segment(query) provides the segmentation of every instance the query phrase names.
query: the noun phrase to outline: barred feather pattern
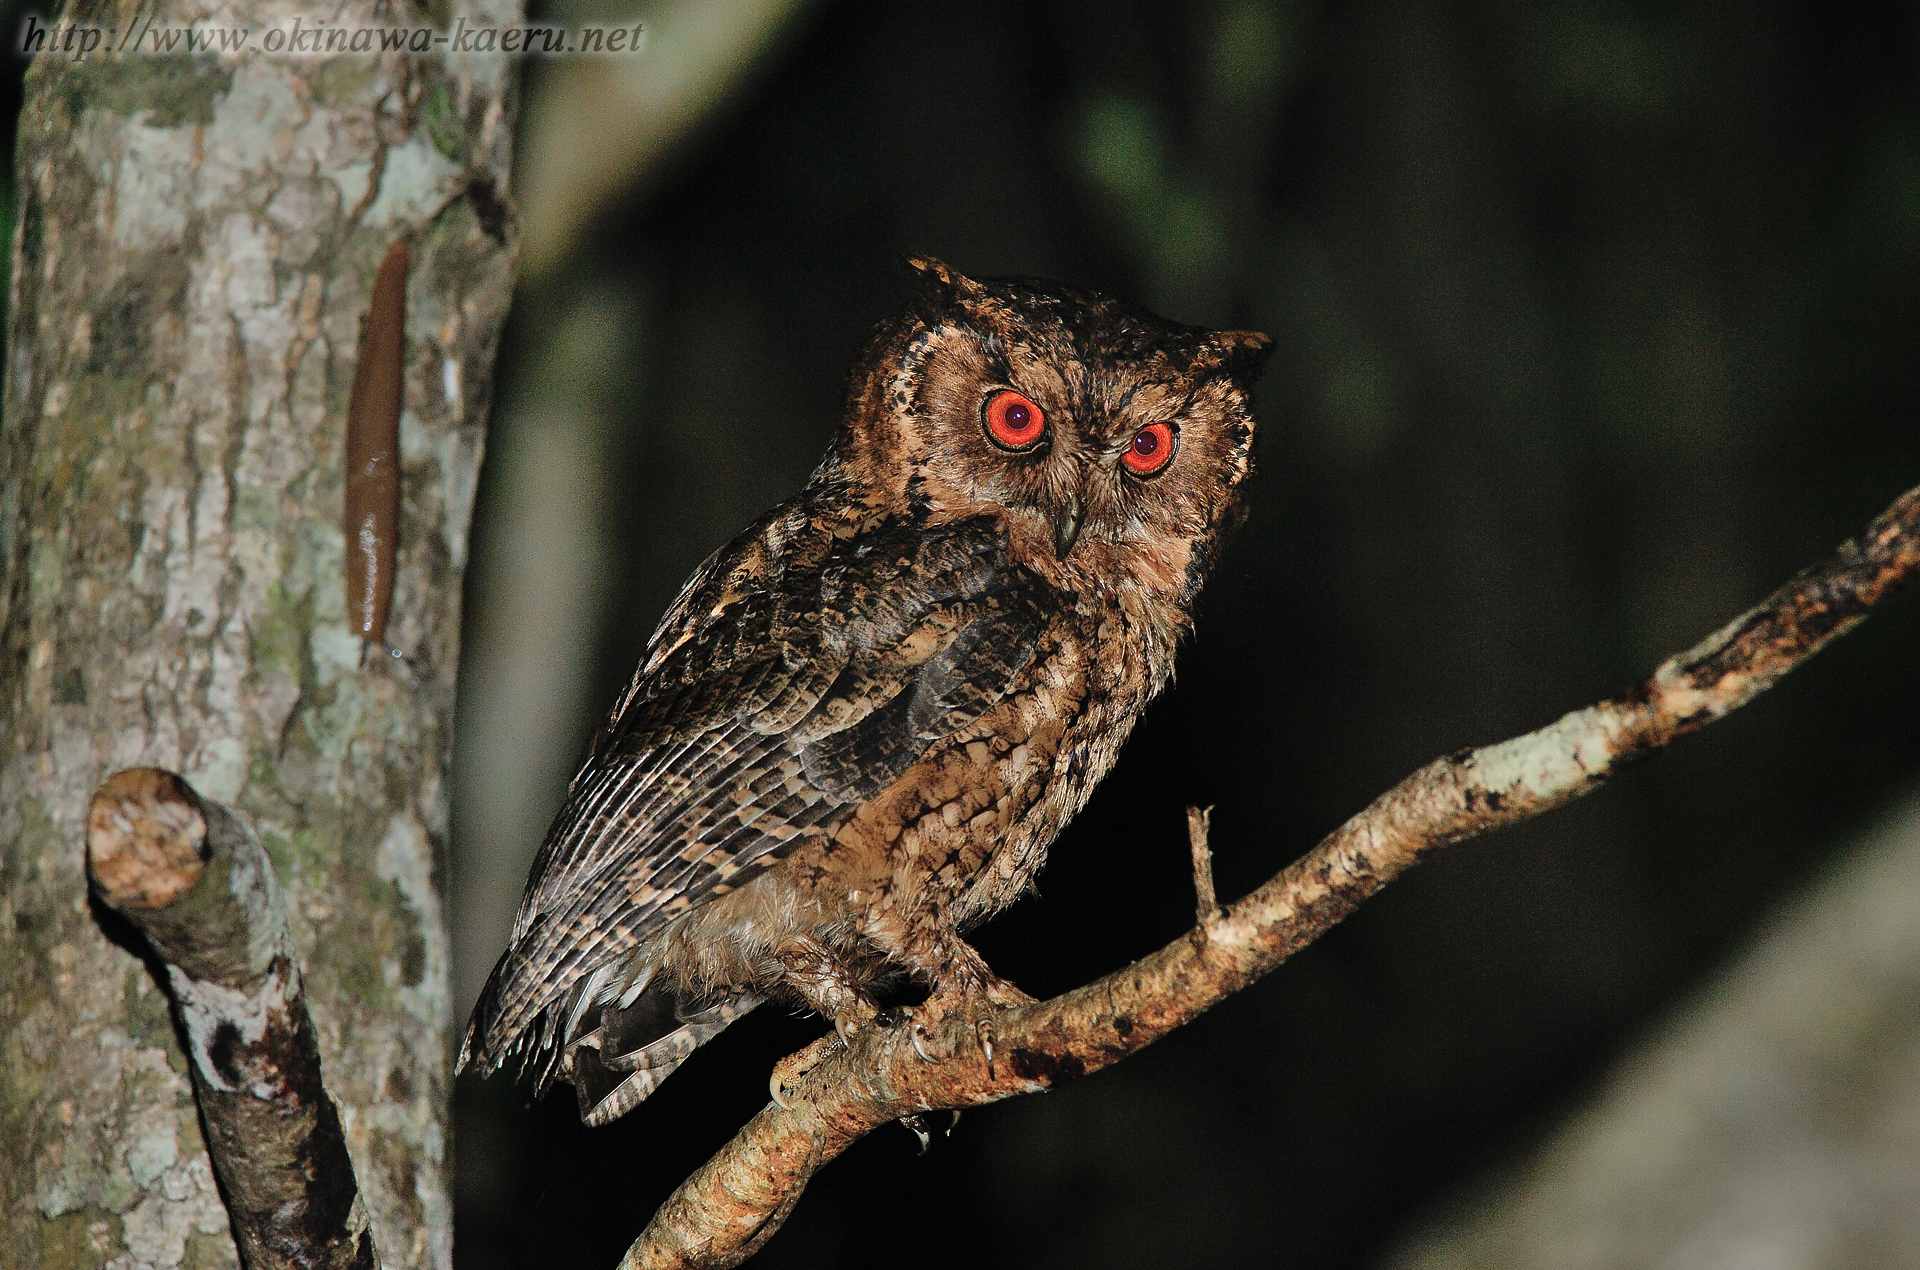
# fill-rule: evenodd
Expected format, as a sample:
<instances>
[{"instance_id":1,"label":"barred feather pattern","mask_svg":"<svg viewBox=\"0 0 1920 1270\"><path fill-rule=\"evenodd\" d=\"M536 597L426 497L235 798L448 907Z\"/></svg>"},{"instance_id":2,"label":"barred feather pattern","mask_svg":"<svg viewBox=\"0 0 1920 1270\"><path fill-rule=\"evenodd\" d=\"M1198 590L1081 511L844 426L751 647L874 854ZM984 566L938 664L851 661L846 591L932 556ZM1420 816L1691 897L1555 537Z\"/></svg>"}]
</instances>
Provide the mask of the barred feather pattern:
<instances>
[{"instance_id":1,"label":"barred feather pattern","mask_svg":"<svg viewBox=\"0 0 1920 1270\"><path fill-rule=\"evenodd\" d=\"M624 1115L698 1046L765 999L782 999L827 1013L844 1032L872 1016L872 988L906 974L934 989L928 1007L1003 990L959 933L1024 892L1055 837L1111 765L1140 711L1167 681L1197 588L1237 516L1252 432L1247 390L1268 345L1263 336L1183 327L1101 297L1044 284L975 282L923 260L921 301L878 331L851 379L847 417L814 479L705 562L672 605L577 775L539 853L508 945L473 1012L459 1062L489 1070L517 1062L541 1089L570 1079L590 1124ZM983 432L983 403L1015 390L1049 421L1043 447L1013 456ZM1145 428L1172 449L1150 481L1120 462Z\"/></svg>"}]
</instances>

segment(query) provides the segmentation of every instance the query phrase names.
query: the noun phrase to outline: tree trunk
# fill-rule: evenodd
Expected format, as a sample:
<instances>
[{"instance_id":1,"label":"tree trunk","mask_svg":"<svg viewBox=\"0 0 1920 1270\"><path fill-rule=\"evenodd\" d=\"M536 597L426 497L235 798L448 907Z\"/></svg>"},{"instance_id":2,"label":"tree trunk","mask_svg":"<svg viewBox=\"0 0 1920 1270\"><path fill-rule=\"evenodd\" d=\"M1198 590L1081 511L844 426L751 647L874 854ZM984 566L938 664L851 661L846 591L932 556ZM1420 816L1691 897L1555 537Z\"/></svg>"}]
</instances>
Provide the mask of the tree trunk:
<instances>
[{"instance_id":1,"label":"tree trunk","mask_svg":"<svg viewBox=\"0 0 1920 1270\"><path fill-rule=\"evenodd\" d=\"M496 342L511 290L514 228L505 195L515 70L509 58L473 55L276 57L258 50L270 28L291 29L294 9L240 6L254 52L234 58L36 57L19 128L18 201L0 479L0 1212L7 1214L0 1266L212 1267L236 1264L232 1234L206 1159L186 1069L164 996L125 925L88 899L82 847L89 794L113 771L140 764L172 769L251 820L286 891L328 1088L337 1101L378 1247L387 1267L450 1265L451 1229L445 1166L449 1081L448 938L441 902L460 586ZM390 244L410 236L397 578L386 637L407 659L363 648L348 622L342 525L347 401L375 273ZM79 25L186 24L184 3L63 14ZM416 13L356 2L326 19L342 29L427 22ZM519 18L509 0L486 12L456 2L443 22L500 25Z\"/></svg>"}]
</instances>

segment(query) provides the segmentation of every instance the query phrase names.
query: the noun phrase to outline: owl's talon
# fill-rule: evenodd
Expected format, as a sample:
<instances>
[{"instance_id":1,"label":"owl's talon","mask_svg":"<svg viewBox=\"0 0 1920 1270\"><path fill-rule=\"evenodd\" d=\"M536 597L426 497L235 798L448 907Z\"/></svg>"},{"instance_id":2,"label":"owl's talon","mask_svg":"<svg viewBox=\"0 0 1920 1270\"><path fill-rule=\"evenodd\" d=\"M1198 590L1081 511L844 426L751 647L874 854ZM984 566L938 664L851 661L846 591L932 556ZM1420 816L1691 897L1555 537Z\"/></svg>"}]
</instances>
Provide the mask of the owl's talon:
<instances>
[{"instance_id":1,"label":"owl's talon","mask_svg":"<svg viewBox=\"0 0 1920 1270\"><path fill-rule=\"evenodd\" d=\"M919 1142L917 1156L925 1156L930 1149L931 1134L923 1113L913 1113L900 1118L899 1122L911 1132Z\"/></svg>"},{"instance_id":2,"label":"owl's talon","mask_svg":"<svg viewBox=\"0 0 1920 1270\"><path fill-rule=\"evenodd\" d=\"M773 1102L783 1110L793 1111L798 1104L788 1102L783 1091L793 1087L824 1059L838 1050L845 1048L845 1043L836 1032L820 1038L803 1049L787 1056L776 1063L768 1081Z\"/></svg>"},{"instance_id":3,"label":"owl's talon","mask_svg":"<svg viewBox=\"0 0 1920 1270\"><path fill-rule=\"evenodd\" d=\"M927 1034L924 1026L916 1023L913 1028L911 1035L911 1043L916 1052L923 1061L934 1062L934 1057L925 1049L924 1040Z\"/></svg>"},{"instance_id":4,"label":"owl's talon","mask_svg":"<svg viewBox=\"0 0 1920 1270\"><path fill-rule=\"evenodd\" d=\"M975 1031L984 1055L989 1079L994 1080L994 1042L995 1036L990 1019L982 1018L975 1022Z\"/></svg>"}]
</instances>

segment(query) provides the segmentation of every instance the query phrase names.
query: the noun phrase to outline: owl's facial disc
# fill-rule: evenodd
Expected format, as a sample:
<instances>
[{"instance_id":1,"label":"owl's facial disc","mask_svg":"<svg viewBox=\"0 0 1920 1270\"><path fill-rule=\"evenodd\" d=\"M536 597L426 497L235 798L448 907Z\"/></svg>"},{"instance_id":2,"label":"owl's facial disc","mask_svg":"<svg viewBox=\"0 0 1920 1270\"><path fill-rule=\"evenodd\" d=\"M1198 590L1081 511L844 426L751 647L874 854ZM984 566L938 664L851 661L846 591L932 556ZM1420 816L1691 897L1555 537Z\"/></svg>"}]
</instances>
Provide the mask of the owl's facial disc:
<instances>
[{"instance_id":1,"label":"owl's facial disc","mask_svg":"<svg viewBox=\"0 0 1920 1270\"><path fill-rule=\"evenodd\" d=\"M1271 343L1262 335L1185 327L1115 300L1044 282L966 279L942 266L925 265L921 299L877 332L855 386L832 474L897 476L899 492L929 523L991 514L1003 523L1013 556L1069 591L1115 589L1184 607L1202 581L1220 540L1241 514L1239 488L1249 470L1252 431L1247 392Z\"/></svg>"}]
</instances>

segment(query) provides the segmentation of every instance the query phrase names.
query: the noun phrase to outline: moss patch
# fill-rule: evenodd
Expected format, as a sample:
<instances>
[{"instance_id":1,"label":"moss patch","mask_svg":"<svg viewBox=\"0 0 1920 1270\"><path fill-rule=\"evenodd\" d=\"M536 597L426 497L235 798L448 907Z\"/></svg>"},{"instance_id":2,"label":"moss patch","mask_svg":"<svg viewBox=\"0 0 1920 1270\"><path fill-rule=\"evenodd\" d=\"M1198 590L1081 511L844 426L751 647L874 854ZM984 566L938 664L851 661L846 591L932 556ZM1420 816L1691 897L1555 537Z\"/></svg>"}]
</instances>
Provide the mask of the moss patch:
<instances>
[{"instance_id":1,"label":"moss patch","mask_svg":"<svg viewBox=\"0 0 1920 1270\"><path fill-rule=\"evenodd\" d=\"M462 163L465 143L464 123L455 106L445 83L435 87L428 99L423 112L423 123L434 146L443 156L456 163Z\"/></svg>"},{"instance_id":2,"label":"moss patch","mask_svg":"<svg viewBox=\"0 0 1920 1270\"><path fill-rule=\"evenodd\" d=\"M39 1230L24 1232L30 1244L35 1233L39 1236L39 1257L30 1262L47 1270L93 1270L124 1249L123 1229L119 1215L104 1209L90 1206L38 1222ZM16 1251L31 1252L16 1245Z\"/></svg>"},{"instance_id":3,"label":"moss patch","mask_svg":"<svg viewBox=\"0 0 1920 1270\"><path fill-rule=\"evenodd\" d=\"M126 116L147 113L146 126L159 128L211 124L216 100L231 89L232 74L212 58L164 57L92 61L76 64L64 78L66 109L77 120L83 108L91 107Z\"/></svg>"}]
</instances>

